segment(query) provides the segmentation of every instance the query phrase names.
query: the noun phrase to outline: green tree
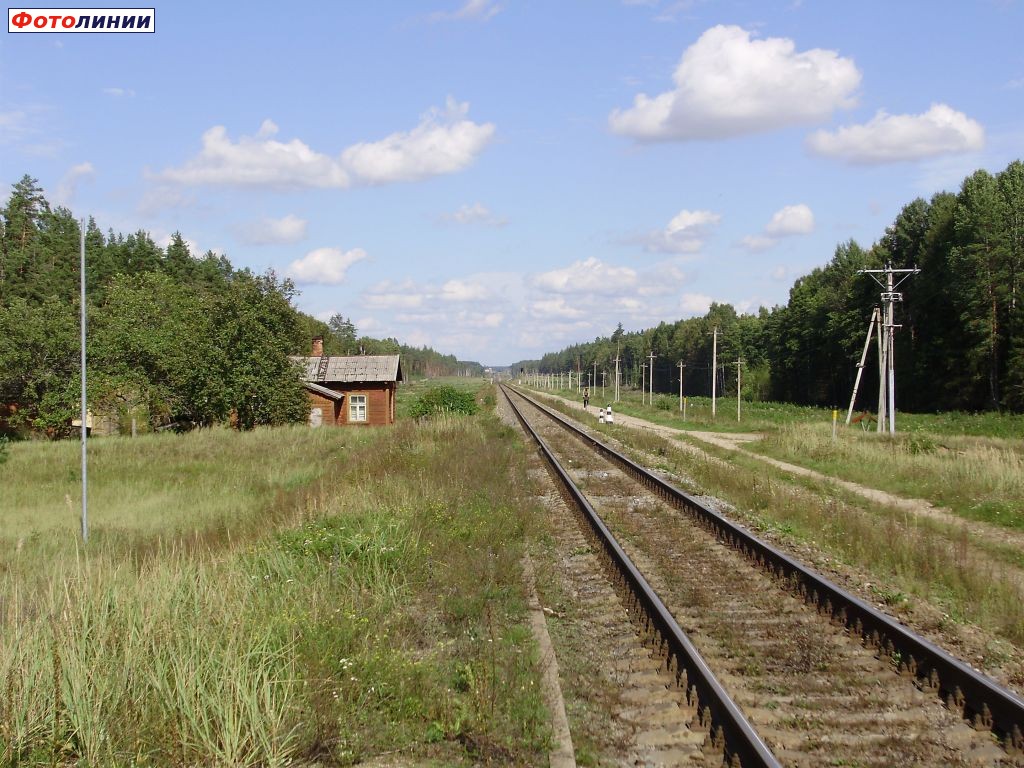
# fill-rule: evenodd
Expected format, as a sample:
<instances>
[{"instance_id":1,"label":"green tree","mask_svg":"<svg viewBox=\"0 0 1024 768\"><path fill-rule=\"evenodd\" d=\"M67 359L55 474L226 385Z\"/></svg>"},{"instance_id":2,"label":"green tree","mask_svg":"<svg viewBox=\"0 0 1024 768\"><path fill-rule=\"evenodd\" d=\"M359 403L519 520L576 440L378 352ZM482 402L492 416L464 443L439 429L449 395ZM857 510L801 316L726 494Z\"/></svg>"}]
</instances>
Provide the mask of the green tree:
<instances>
[{"instance_id":1,"label":"green tree","mask_svg":"<svg viewBox=\"0 0 1024 768\"><path fill-rule=\"evenodd\" d=\"M358 350L357 337L357 331L355 326L350 319L338 314L334 314L327 323L330 331L341 350L340 354L347 355L355 354Z\"/></svg>"}]
</instances>

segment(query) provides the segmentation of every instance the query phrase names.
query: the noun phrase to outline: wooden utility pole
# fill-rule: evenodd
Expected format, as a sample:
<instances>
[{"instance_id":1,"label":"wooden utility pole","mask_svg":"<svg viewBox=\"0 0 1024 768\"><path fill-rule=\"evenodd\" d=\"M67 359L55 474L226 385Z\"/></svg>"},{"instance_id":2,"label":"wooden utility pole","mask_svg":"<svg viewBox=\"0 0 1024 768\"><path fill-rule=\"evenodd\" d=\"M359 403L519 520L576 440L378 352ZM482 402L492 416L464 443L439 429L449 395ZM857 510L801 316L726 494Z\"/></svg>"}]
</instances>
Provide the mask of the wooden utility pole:
<instances>
[{"instance_id":1,"label":"wooden utility pole","mask_svg":"<svg viewBox=\"0 0 1024 768\"><path fill-rule=\"evenodd\" d=\"M605 398L605 387L607 371L601 371L602 385L602 400L606 399Z\"/></svg>"}]
</instances>

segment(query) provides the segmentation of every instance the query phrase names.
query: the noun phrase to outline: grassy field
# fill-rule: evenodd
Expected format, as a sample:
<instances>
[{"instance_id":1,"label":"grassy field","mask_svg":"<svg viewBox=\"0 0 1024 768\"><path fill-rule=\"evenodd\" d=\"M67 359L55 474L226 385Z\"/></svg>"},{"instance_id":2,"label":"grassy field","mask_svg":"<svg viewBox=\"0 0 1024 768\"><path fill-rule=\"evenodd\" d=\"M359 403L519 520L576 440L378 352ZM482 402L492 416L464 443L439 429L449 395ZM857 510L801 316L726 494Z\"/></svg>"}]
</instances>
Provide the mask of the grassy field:
<instances>
[{"instance_id":1,"label":"grassy field","mask_svg":"<svg viewBox=\"0 0 1024 768\"><path fill-rule=\"evenodd\" d=\"M517 564L533 507L520 497L526 487L521 444L491 413L473 417L400 423L392 428L349 430L285 429L97 440L91 445L93 534L87 546L77 544L77 498L72 498L77 480L77 445L17 443L0 471L0 707L0 765L251 766L299 764L346 765L387 755L416 765L533 764L543 760L548 734Z\"/></svg>"},{"instance_id":2,"label":"grassy field","mask_svg":"<svg viewBox=\"0 0 1024 768\"><path fill-rule=\"evenodd\" d=\"M898 414L898 435L891 437L844 424L845 412L840 412L836 440L832 440L832 411L777 403L743 403L740 422L736 422L735 401L720 400L716 419L711 419L709 398L689 398L685 422L678 410L678 398L655 395L655 406L639 403L639 392L625 391L616 411L676 429L724 432L759 432L764 439L744 445L746 449L898 495L926 499L968 519L1024 530L1024 416L1001 414ZM553 393L578 401L574 392Z\"/></svg>"},{"instance_id":3,"label":"grassy field","mask_svg":"<svg viewBox=\"0 0 1024 768\"><path fill-rule=\"evenodd\" d=\"M788 425L766 435L763 440L750 444L749 449L899 495L926 499L968 519L1024 530L1024 441L1015 439L958 436L920 431L897 434L894 438L853 430L844 431L840 439L832 440L830 429L824 426Z\"/></svg>"},{"instance_id":4,"label":"grassy field","mask_svg":"<svg viewBox=\"0 0 1024 768\"><path fill-rule=\"evenodd\" d=\"M597 387L591 400L593 407L612 404L615 410L676 428L728 432L764 432L795 424L816 424L831 427L832 409L771 402L742 402L738 421L735 394L718 397L716 415L712 418L711 399L706 397L686 397L686 420L683 419L678 396L655 393L653 406L647 398L642 404L639 390L620 389L620 403L613 403L610 388L606 388L604 398ZM899 432L914 433L922 432L939 436L972 436L1015 439L1024 438L1024 415L1018 414L948 412L939 414L916 414L897 412L897 428ZM538 390L581 402L581 396L574 390ZM844 428L847 403L838 407L839 427ZM862 431L859 426L852 426L851 431Z\"/></svg>"}]
</instances>

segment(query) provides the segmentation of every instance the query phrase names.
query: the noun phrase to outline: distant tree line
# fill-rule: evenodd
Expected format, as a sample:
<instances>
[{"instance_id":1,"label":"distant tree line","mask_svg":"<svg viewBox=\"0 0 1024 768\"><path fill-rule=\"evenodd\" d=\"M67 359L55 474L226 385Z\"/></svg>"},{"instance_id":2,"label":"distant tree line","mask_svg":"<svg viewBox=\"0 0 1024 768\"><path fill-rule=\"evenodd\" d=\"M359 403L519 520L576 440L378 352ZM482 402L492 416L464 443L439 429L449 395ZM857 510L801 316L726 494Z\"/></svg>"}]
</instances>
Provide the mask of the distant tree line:
<instances>
[{"instance_id":1,"label":"distant tree line","mask_svg":"<svg viewBox=\"0 0 1024 768\"><path fill-rule=\"evenodd\" d=\"M944 192L908 203L878 241L866 250L853 240L838 245L830 262L795 281L787 305L761 310L755 315L739 314L729 304L713 304L705 317L687 319L636 332L624 332L621 325L611 335L544 355L541 359L517 363L512 367L551 372L582 371L585 383L587 371L607 371L610 384L618 353L623 386L639 386L643 366L654 352L654 392L677 394L681 368L686 395L710 395L712 376L716 376L720 391L735 392L737 359L742 359L742 386L745 398L815 405L845 405L849 400L873 307L879 304L881 288L862 269L919 267L922 271L899 287L904 300L896 305L895 363L899 406L914 411L1024 409L1024 163L1016 160L995 176L981 169L965 179L958 194ZM878 384L877 352L872 341L857 406L873 410ZM718 327L718 370L711 370L713 328Z\"/></svg>"},{"instance_id":2,"label":"distant tree line","mask_svg":"<svg viewBox=\"0 0 1024 768\"><path fill-rule=\"evenodd\" d=\"M297 291L291 281L232 267L228 259L209 251L197 258L177 232L165 249L157 245L146 232L104 235L90 218L85 233L87 254L88 384L90 409L115 415L126 425L133 417L145 428L172 426L183 428L229 422L240 428L296 422L306 418L306 398L297 369L287 357L309 354L311 337L322 335L334 353L403 354L406 371L419 365L425 375L453 372L462 364L429 349L411 350L394 340L355 339L355 327L338 329L298 311L292 303ZM0 425L19 431L35 430L59 437L72 431L71 420L78 417L80 385L79 288L80 225L67 208L50 206L36 181L27 175L17 182L0 216Z\"/></svg>"}]
</instances>

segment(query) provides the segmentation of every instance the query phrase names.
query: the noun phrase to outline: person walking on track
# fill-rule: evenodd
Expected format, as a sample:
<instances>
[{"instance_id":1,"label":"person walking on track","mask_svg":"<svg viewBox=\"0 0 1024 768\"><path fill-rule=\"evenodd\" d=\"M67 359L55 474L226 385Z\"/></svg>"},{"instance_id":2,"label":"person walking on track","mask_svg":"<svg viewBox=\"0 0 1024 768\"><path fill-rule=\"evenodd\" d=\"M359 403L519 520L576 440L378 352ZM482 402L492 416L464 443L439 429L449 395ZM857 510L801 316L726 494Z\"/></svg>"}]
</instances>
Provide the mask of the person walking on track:
<instances>
[{"instance_id":1,"label":"person walking on track","mask_svg":"<svg viewBox=\"0 0 1024 768\"><path fill-rule=\"evenodd\" d=\"M583 399L584 409L587 409L589 402L590 395L589 394L589 388L584 388L583 393Z\"/></svg>"}]
</instances>

